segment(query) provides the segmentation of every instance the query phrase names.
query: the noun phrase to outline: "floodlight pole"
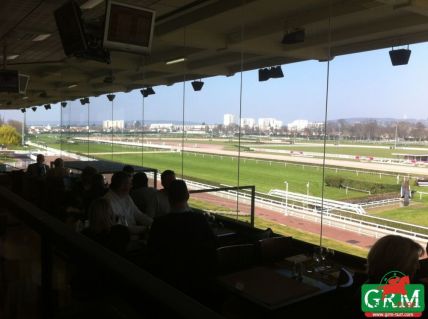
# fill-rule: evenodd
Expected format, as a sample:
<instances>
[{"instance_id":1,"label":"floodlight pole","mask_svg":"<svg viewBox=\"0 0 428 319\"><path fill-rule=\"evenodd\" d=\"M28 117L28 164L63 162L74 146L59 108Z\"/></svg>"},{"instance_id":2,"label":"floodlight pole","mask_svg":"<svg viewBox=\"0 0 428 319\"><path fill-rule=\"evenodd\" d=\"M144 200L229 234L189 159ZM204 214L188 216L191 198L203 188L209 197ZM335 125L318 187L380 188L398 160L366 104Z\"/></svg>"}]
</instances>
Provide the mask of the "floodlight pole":
<instances>
[{"instance_id":1,"label":"floodlight pole","mask_svg":"<svg viewBox=\"0 0 428 319\"><path fill-rule=\"evenodd\" d=\"M25 146L25 136L26 120L26 112L24 112L23 115L24 115L23 119L22 132L21 137L22 135L22 142L21 140L22 146Z\"/></svg>"},{"instance_id":2,"label":"floodlight pole","mask_svg":"<svg viewBox=\"0 0 428 319\"><path fill-rule=\"evenodd\" d=\"M396 122L395 136L395 140L394 149L398 148L397 147L397 139L398 127L398 123Z\"/></svg>"},{"instance_id":3,"label":"floodlight pole","mask_svg":"<svg viewBox=\"0 0 428 319\"><path fill-rule=\"evenodd\" d=\"M285 201L285 215L288 215L288 183L289 182L285 181L284 182L286 188Z\"/></svg>"},{"instance_id":4,"label":"floodlight pole","mask_svg":"<svg viewBox=\"0 0 428 319\"><path fill-rule=\"evenodd\" d=\"M306 185L307 191L307 203L306 203L308 206L309 194L309 190L310 182L308 181Z\"/></svg>"}]
</instances>

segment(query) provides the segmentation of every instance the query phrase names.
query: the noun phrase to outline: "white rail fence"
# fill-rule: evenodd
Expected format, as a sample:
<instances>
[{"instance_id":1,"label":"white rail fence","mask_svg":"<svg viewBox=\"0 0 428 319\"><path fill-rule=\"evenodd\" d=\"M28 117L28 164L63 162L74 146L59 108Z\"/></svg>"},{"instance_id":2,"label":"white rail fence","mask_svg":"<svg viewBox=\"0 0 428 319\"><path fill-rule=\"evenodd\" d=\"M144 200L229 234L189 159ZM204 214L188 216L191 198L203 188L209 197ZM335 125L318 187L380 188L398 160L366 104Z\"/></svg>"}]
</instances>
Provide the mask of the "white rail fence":
<instances>
[{"instance_id":1,"label":"white rail fence","mask_svg":"<svg viewBox=\"0 0 428 319\"><path fill-rule=\"evenodd\" d=\"M412 239L425 245L428 240L428 227L427 227L371 216L369 221L361 218L363 214L350 211L334 205L335 209L329 209L324 206L323 215L323 223L325 225L345 230L372 237L379 238L388 234L398 234ZM260 207L285 214L293 216L313 222L320 223L321 215L321 209L305 207L309 202L305 201L307 196L303 194L299 194L300 201L299 205L292 203L285 204L285 198L278 200L256 196L255 201L256 207ZM236 200L237 196L236 191L229 190L229 191L216 192L211 194L230 200ZM190 189L194 189L217 188L211 185L185 180ZM239 199L244 203L249 205L251 200L251 195L243 192L239 192ZM340 211L349 213L349 215L341 215ZM346 202L332 201L335 202L342 203ZM315 202L320 202L320 198ZM353 204L345 203L349 205Z\"/></svg>"}]
</instances>

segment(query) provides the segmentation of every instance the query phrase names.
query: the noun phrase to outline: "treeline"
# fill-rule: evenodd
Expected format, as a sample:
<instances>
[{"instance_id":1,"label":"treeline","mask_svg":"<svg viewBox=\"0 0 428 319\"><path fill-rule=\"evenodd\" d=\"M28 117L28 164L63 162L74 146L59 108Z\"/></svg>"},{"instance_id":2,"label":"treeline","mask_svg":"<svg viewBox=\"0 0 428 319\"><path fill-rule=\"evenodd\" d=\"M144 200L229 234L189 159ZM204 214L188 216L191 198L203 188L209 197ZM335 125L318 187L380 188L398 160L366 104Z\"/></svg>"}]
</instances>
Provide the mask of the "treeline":
<instances>
[{"instance_id":1,"label":"treeline","mask_svg":"<svg viewBox=\"0 0 428 319\"><path fill-rule=\"evenodd\" d=\"M5 122L3 118L1 116L0 118L0 146L17 145L21 143L21 135L17 132L21 132L22 128L22 123L18 121L12 120Z\"/></svg>"},{"instance_id":2,"label":"treeline","mask_svg":"<svg viewBox=\"0 0 428 319\"><path fill-rule=\"evenodd\" d=\"M327 127L327 135L334 136L339 136L345 138L352 138L372 140L377 140L386 139L391 140L396 139L421 141L428 140L428 130L424 123L420 122L401 121L393 122L379 122L375 120L370 120L352 123L345 120L338 120L336 121L328 122Z\"/></svg>"}]
</instances>

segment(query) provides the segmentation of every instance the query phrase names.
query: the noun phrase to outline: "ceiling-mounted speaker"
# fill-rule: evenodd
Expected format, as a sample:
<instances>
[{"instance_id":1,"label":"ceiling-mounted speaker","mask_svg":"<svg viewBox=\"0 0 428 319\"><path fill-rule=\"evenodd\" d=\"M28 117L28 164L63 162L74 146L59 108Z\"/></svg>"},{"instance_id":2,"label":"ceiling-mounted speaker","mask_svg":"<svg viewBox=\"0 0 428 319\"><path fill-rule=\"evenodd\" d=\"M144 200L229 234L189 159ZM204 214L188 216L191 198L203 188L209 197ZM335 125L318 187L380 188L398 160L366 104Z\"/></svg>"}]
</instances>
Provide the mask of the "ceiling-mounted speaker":
<instances>
[{"instance_id":1,"label":"ceiling-mounted speaker","mask_svg":"<svg viewBox=\"0 0 428 319\"><path fill-rule=\"evenodd\" d=\"M200 91L202 88L204 84L204 82L200 81L192 81L191 84L195 92L196 91Z\"/></svg>"},{"instance_id":2,"label":"ceiling-mounted speaker","mask_svg":"<svg viewBox=\"0 0 428 319\"><path fill-rule=\"evenodd\" d=\"M411 54L411 50L407 49L401 49L395 50L393 49L389 51L391 62L393 66L404 65L408 64L409 59Z\"/></svg>"}]
</instances>

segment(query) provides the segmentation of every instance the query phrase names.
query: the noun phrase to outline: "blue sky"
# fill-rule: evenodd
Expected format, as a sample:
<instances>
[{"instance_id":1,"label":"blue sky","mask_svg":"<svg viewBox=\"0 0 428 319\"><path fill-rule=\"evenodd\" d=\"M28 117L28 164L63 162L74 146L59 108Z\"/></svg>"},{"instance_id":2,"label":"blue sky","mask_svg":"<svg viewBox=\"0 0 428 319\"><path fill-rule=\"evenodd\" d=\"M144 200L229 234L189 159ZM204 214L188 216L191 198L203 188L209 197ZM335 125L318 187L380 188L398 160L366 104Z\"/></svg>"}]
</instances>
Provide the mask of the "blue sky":
<instances>
[{"instance_id":1,"label":"blue sky","mask_svg":"<svg viewBox=\"0 0 428 319\"><path fill-rule=\"evenodd\" d=\"M265 82L258 82L258 71L245 72L242 76L242 102L240 98L240 73L230 78L222 76L204 79L205 84L201 92L194 92L189 82L185 85L185 120L191 122L222 123L224 113L239 114L239 107L242 103L242 117L274 117L287 123L297 119L307 119L313 121L322 121L324 116L327 62L307 61L281 66L286 77L279 79L271 79ZM428 69L428 43L411 45L412 54L408 65L395 67L391 65L387 49L336 57L330 64L330 87L328 119L362 117L383 118L387 117L428 119L427 99ZM171 121L181 121L183 100L183 83L178 83L172 86L161 86L155 87L156 94L148 97L145 101L145 119L152 121L162 120ZM138 90L127 94L121 93L117 94L114 104L114 119L141 120L142 98ZM111 119L111 106L106 97L102 96L97 98L91 98L90 114L91 122ZM41 108L36 112L27 111L27 122L52 121L60 121L60 106L55 104L49 112ZM64 122L68 121L71 107L71 121L87 121L87 108L75 100L64 111L63 118ZM0 111L5 118L23 119L23 114L18 111Z\"/></svg>"}]
</instances>

